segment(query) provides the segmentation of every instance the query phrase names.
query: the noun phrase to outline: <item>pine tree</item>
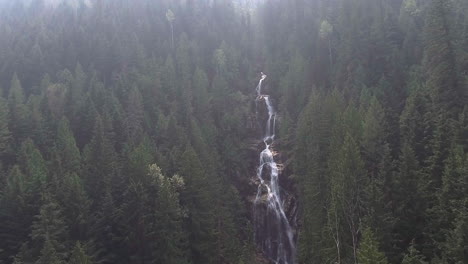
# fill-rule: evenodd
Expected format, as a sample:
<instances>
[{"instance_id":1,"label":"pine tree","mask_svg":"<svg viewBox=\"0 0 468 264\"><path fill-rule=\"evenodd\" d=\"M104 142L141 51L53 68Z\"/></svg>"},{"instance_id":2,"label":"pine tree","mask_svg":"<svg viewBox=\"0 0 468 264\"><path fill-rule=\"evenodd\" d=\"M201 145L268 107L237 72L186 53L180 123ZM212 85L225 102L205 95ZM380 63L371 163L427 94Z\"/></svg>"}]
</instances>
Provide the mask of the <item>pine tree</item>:
<instances>
[{"instance_id":1,"label":"pine tree","mask_svg":"<svg viewBox=\"0 0 468 264\"><path fill-rule=\"evenodd\" d=\"M10 154L11 148L10 144L11 144L12 137L8 125L9 110L7 106L7 102L2 98L0 96L0 156L2 159L2 163L4 166L7 165L5 162L7 155Z\"/></svg>"},{"instance_id":2,"label":"pine tree","mask_svg":"<svg viewBox=\"0 0 468 264\"><path fill-rule=\"evenodd\" d=\"M152 226L151 211L150 191L148 187L149 182L144 179L139 178L130 180L124 195L125 201L122 206L122 211L123 221L121 222L125 229L126 244L125 245L130 262L138 262L143 263L151 259L150 240L149 234L151 234L153 230Z\"/></svg>"},{"instance_id":3,"label":"pine tree","mask_svg":"<svg viewBox=\"0 0 468 264\"><path fill-rule=\"evenodd\" d=\"M128 163L127 174L132 177L133 181L141 180L147 177L148 171L148 164L152 164L154 161L153 153L154 145L146 135L141 141L141 143L134 148L128 155Z\"/></svg>"},{"instance_id":4,"label":"pine tree","mask_svg":"<svg viewBox=\"0 0 468 264\"><path fill-rule=\"evenodd\" d=\"M71 254L70 260L67 262L70 264L90 264L94 263L91 259L86 253L80 242L76 242L76 243Z\"/></svg>"},{"instance_id":5,"label":"pine tree","mask_svg":"<svg viewBox=\"0 0 468 264\"><path fill-rule=\"evenodd\" d=\"M194 74L193 95L193 105L196 116L201 119L207 118L209 114L210 108L210 96L208 92L209 84L208 78L203 70L199 68L197 68Z\"/></svg>"},{"instance_id":6,"label":"pine tree","mask_svg":"<svg viewBox=\"0 0 468 264\"><path fill-rule=\"evenodd\" d=\"M27 137L29 127L27 123L27 119L28 113L25 104L24 92L20 82L16 74L14 74L11 83L11 87L9 92L8 101L10 118L9 121L9 127L11 131L15 136L16 143L19 143Z\"/></svg>"},{"instance_id":7,"label":"pine tree","mask_svg":"<svg viewBox=\"0 0 468 264\"><path fill-rule=\"evenodd\" d=\"M447 263L451 263L460 264L468 262L468 254L467 250L468 238L467 236L468 232L468 218L467 199L465 198L461 208L457 212L457 216L454 222L454 228L448 232L446 239L447 242L445 243L443 252L444 258Z\"/></svg>"},{"instance_id":8,"label":"pine tree","mask_svg":"<svg viewBox=\"0 0 468 264\"><path fill-rule=\"evenodd\" d=\"M328 205L327 201L329 196L329 181L327 176L327 160L330 144L331 129L338 116L338 112L341 112L341 103L340 96L336 93L331 96L324 96L314 93L310 98L307 106L301 115L296 133L296 139L294 159L294 171L297 178L298 186L302 207L301 229L299 230L298 245L299 261L306 263L315 261L322 262L326 261L333 250L334 245L324 227L327 220L327 215L325 209ZM315 136L310 137L311 133Z\"/></svg>"},{"instance_id":9,"label":"pine tree","mask_svg":"<svg viewBox=\"0 0 468 264\"><path fill-rule=\"evenodd\" d=\"M87 92L84 97L84 98L79 104L79 109L77 115L74 120L71 124L72 131L74 131L75 137L77 144L77 146L81 149L90 141L93 135L93 129L95 125L98 114L95 103Z\"/></svg>"},{"instance_id":10,"label":"pine tree","mask_svg":"<svg viewBox=\"0 0 468 264\"><path fill-rule=\"evenodd\" d=\"M290 62L288 72L284 78L281 83L281 88L283 92L284 96L281 103L282 107L286 110L295 121L299 114L299 110L306 105L307 101L308 91L306 90L307 84L307 80L305 79L307 68L307 63L302 56L299 51L295 51L297 52L289 59Z\"/></svg>"},{"instance_id":11,"label":"pine tree","mask_svg":"<svg viewBox=\"0 0 468 264\"><path fill-rule=\"evenodd\" d=\"M464 195L463 195L468 188L468 184L464 176L468 168L468 164L466 164L466 156L461 146L453 146L449 157L445 162L444 172L442 178L442 186L437 193L437 201L435 206L428 211L432 220L430 224L431 235L432 239L438 243L442 244L447 234L446 230L454 227L456 215L459 210L463 208ZM440 248L441 253L446 250Z\"/></svg>"},{"instance_id":12,"label":"pine tree","mask_svg":"<svg viewBox=\"0 0 468 264\"><path fill-rule=\"evenodd\" d=\"M79 150L76 145L75 139L71 130L70 129L68 120L64 116L60 121L58 125L57 132L57 149L59 161L59 173L80 173L80 166L81 158Z\"/></svg>"},{"instance_id":13,"label":"pine tree","mask_svg":"<svg viewBox=\"0 0 468 264\"><path fill-rule=\"evenodd\" d=\"M31 140L27 140L21 145L20 154L21 165L16 165L11 168L0 198L0 218L3 228L0 228L0 247L5 250L6 256L14 256L18 251L20 246L28 240L27 237L30 232L30 226L41 205L41 192L46 188L47 168L41 154L35 147ZM23 168L24 172L20 169Z\"/></svg>"},{"instance_id":14,"label":"pine tree","mask_svg":"<svg viewBox=\"0 0 468 264\"><path fill-rule=\"evenodd\" d=\"M449 17L450 15L450 5L447 1L441 0L432 0L429 6L426 20L425 31L425 52L424 65L427 78L426 85L431 92L431 96L436 108L440 111L448 111L450 117L454 118L457 110L460 108L463 95L457 83L456 71L455 66L454 50L451 38Z\"/></svg>"},{"instance_id":15,"label":"pine tree","mask_svg":"<svg viewBox=\"0 0 468 264\"><path fill-rule=\"evenodd\" d=\"M186 184L186 188L181 194L182 205L186 207L188 211L188 217L187 222L190 233L189 238L191 249L191 257L194 262L212 263L216 263L217 249L217 244L215 233L216 228L215 215L213 206L218 198L213 196L213 187L196 154L192 147L188 146L184 153L182 154L179 173L183 178Z\"/></svg>"},{"instance_id":16,"label":"pine tree","mask_svg":"<svg viewBox=\"0 0 468 264\"><path fill-rule=\"evenodd\" d=\"M144 114L143 103L142 95L137 87L133 87L130 91L127 102L126 109L126 115L124 123L127 143L129 146L133 146L139 143L137 139L141 138L143 127Z\"/></svg>"},{"instance_id":17,"label":"pine tree","mask_svg":"<svg viewBox=\"0 0 468 264\"><path fill-rule=\"evenodd\" d=\"M184 189L184 183L182 178L176 175L169 179L163 175L160 168L154 164L149 167L149 175L156 191L154 214L155 224L154 233L150 236L154 238L151 240L152 256L152 261L156 263L180 264L189 263L186 239L186 234L183 228L183 212L179 202L179 195L177 191Z\"/></svg>"},{"instance_id":18,"label":"pine tree","mask_svg":"<svg viewBox=\"0 0 468 264\"><path fill-rule=\"evenodd\" d=\"M379 245L371 229L366 227L363 232L363 237L360 243L358 253L358 259L359 263L366 264L387 264L388 262L384 254L379 251Z\"/></svg>"},{"instance_id":19,"label":"pine tree","mask_svg":"<svg viewBox=\"0 0 468 264\"><path fill-rule=\"evenodd\" d=\"M37 191L36 195L40 192L44 190L48 181L48 172L45 160L40 152L36 147L31 139L28 139L22 143L20 150L20 164L29 180L28 179L29 189Z\"/></svg>"},{"instance_id":20,"label":"pine tree","mask_svg":"<svg viewBox=\"0 0 468 264\"><path fill-rule=\"evenodd\" d=\"M80 104L82 103L84 96L84 91L87 77L80 63L77 63L75 67L74 76L71 86L70 92L68 98L68 108L66 108L66 112L68 112L68 116L70 120L73 124L74 118L78 117Z\"/></svg>"},{"instance_id":21,"label":"pine tree","mask_svg":"<svg viewBox=\"0 0 468 264\"><path fill-rule=\"evenodd\" d=\"M63 209L65 218L66 225L69 227L70 238L73 240L86 240L89 236L91 217L91 206L92 202L85 191L85 187L82 179L75 173L68 173L64 175L63 183L60 187L59 194L61 199L60 203Z\"/></svg>"},{"instance_id":22,"label":"pine tree","mask_svg":"<svg viewBox=\"0 0 468 264\"><path fill-rule=\"evenodd\" d=\"M29 133L30 137L44 155L48 155L51 148L49 147L53 145L53 136L54 134L51 128L55 122L52 117L50 113L44 105L46 102L44 95L36 96L38 95L31 95L28 100L26 107L30 113L30 115L27 121L30 125L31 132Z\"/></svg>"},{"instance_id":23,"label":"pine tree","mask_svg":"<svg viewBox=\"0 0 468 264\"><path fill-rule=\"evenodd\" d=\"M431 153L427 149L433 137L434 126L434 120L431 119L433 110L431 107L430 102L429 93L421 87L422 85L417 81L413 81L415 86L406 101L405 109L403 111L400 116L400 133L402 144L409 144L415 153L416 156L419 163L423 165L427 162Z\"/></svg>"},{"instance_id":24,"label":"pine tree","mask_svg":"<svg viewBox=\"0 0 468 264\"><path fill-rule=\"evenodd\" d=\"M422 192L426 183L421 180L422 176L421 175L420 166L416 159L414 151L406 144L404 144L401 151L400 160L398 163L399 172L397 178L396 186L394 191L395 199L395 203L394 213L396 220L394 228L396 231L393 235L393 241L400 250L404 250L411 242L411 238L420 237L424 228L424 221L426 206Z\"/></svg>"},{"instance_id":25,"label":"pine tree","mask_svg":"<svg viewBox=\"0 0 468 264\"><path fill-rule=\"evenodd\" d=\"M408 249L408 251L405 255L403 259L402 264L427 264L423 257L415 247L414 244L414 242L413 241Z\"/></svg>"},{"instance_id":26,"label":"pine tree","mask_svg":"<svg viewBox=\"0 0 468 264\"><path fill-rule=\"evenodd\" d=\"M107 187L103 192L103 200L95 215L93 224L90 229L90 233L94 234L93 239L95 250L92 255L94 256L97 263L118 263L118 261L128 261L128 256L126 256L127 251L124 246L124 241L126 238L124 231L122 210L117 206L112 195L110 187Z\"/></svg>"},{"instance_id":27,"label":"pine tree","mask_svg":"<svg viewBox=\"0 0 468 264\"><path fill-rule=\"evenodd\" d=\"M57 254L56 249L55 250L53 243L48 239L50 238L46 238L44 245L41 251L41 254L39 258L35 263L36 264L63 264L64 262L62 258Z\"/></svg>"},{"instance_id":28,"label":"pine tree","mask_svg":"<svg viewBox=\"0 0 468 264\"><path fill-rule=\"evenodd\" d=\"M86 147L84 151L85 167L85 185L89 194L94 201L98 202L103 195L102 191L107 184L110 184L113 178L118 175L119 171L117 160L117 155L113 145L105 130L102 118L98 116L95 123L92 140Z\"/></svg>"},{"instance_id":29,"label":"pine tree","mask_svg":"<svg viewBox=\"0 0 468 264\"><path fill-rule=\"evenodd\" d=\"M338 257L338 262L356 260L356 256L358 243L359 219L362 213L363 191L362 184L365 179L365 171L358 145L359 136L362 130L361 126L362 122L359 112L353 105L349 105L344 111L339 113L331 130L329 157L327 161L327 174L330 180L329 195L329 203L327 206L327 228L334 241L335 247L335 252L334 257Z\"/></svg>"},{"instance_id":30,"label":"pine tree","mask_svg":"<svg viewBox=\"0 0 468 264\"><path fill-rule=\"evenodd\" d=\"M0 252L1 259L7 259L12 256L16 255L23 243L28 240L29 229L33 220L33 216L36 212L30 206L30 195L25 175L20 170L19 166L15 165L10 171L7 177L6 183L2 191L0 198L0 247L3 251Z\"/></svg>"},{"instance_id":31,"label":"pine tree","mask_svg":"<svg viewBox=\"0 0 468 264\"><path fill-rule=\"evenodd\" d=\"M35 220L31 227L31 232L30 236L33 242L35 247L42 247L41 252L41 256L38 263L48 263L46 261L58 261L57 263L67 258L68 244L68 230L59 205L48 193L44 193L44 197L43 204L40 209L39 214L35 216Z\"/></svg>"},{"instance_id":32,"label":"pine tree","mask_svg":"<svg viewBox=\"0 0 468 264\"><path fill-rule=\"evenodd\" d=\"M367 172L367 176L365 180L363 206L366 210L366 214L364 220L366 224L375 230L375 234L382 243L382 248L389 251L391 248L389 236L392 226L394 220L390 212L391 209L388 203L392 194L393 178L393 164L390 147L387 141L388 132L386 131L385 114L384 110L375 97L370 100L370 105L364 117L363 124L362 146L363 158Z\"/></svg>"}]
</instances>

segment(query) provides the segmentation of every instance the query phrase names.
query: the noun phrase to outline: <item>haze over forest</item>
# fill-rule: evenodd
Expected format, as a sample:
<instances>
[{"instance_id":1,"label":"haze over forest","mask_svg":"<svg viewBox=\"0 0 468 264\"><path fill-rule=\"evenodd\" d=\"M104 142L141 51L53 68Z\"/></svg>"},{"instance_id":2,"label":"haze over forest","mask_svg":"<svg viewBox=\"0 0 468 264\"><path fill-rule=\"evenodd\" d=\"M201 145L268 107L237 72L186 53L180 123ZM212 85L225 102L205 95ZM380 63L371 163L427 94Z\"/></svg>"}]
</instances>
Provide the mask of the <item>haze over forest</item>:
<instances>
[{"instance_id":1,"label":"haze over forest","mask_svg":"<svg viewBox=\"0 0 468 264\"><path fill-rule=\"evenodd\" d=\"M0 0L0 264L457 264L468 264L468 0L47 0Z\"/></svg>"}]
</instances>

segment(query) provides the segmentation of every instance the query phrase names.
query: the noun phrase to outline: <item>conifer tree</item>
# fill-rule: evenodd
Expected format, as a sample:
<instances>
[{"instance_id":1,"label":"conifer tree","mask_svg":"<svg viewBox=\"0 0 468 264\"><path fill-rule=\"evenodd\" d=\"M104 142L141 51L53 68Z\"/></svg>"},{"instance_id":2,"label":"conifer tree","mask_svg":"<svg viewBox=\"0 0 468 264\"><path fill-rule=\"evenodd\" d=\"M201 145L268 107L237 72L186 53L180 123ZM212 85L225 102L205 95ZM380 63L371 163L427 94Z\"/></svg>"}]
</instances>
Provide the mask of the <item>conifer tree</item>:
<instances>
[{"instance_id":1,"label":"conifer tree","mask_svg":"<svg viewBox=\"0 0 468 264\"><path fill-rule=\"evenodd\" d=\"M34 208L30 208L30 195L25 175L21 171L19 166L15 165L10 171L7 177L6 183L2 190L2 194L0 197L0 248L4 249L0 253L1 258L6 260L17 254L20 248L28 238L29 233L29 229L32 223L35 212Z\"/></svg>"},{"instance_id":2,"label":"conifer tree","mask_svg":"<svg viewBox=\"0 0 468 264\"><path fill-rule=\"evenodd\" d=\"M210 95L208 94L209 82L208 78L205 72L201 68L197 68L194 74L193 95L193 104L195 113L198 118L202 119L207 118L210 110Z\"/></svg>"},{"instance_id":3,"label":"conifer tree","mask_svg":"<svg viewBox=\"0 0 468 264\"><path fill-rule=\"evenodd\" d=\"M349 132L346 132L344 140L341 144L337 138L333 138L332 153L336 158L329 160L330 178L330 204L328 210L328 227L330 228L331 234L335 242L336 254L339 263L345 261L350 261L357 258L357 253L359 225L358 221L361 213L359 209L362 203L362 191L361 186L364 176L363 163L360 156L358 147L355 140ZM333 135L336 137L339 133Z\"/></svg>"},{"instance_id":4,"label":"conifer tree","mask_svg":"<svg viewBox=\"0 0 468 264\"><path fill-rule=\"evenodd\" d=\"M9 123L9 127L12 133L15 135L16 143L19 143L27 137L28 131L27 117L28 113L25 104L25 97L23 89L19 80L15 73L11 81L11 85L8 98L9 112L10 116Z\"/></svg>"},{"instance_id":5,"label":"conifer tree","mask_svg":"<svg viewBox=\"0 0 468 264\"><path fill-rule=\"evenodd\" d=\"M363 203L366 213L364 221L375 230L375 235L381 241L382 247L387 250L391 248L389 236L392 226L394 220L390 212L391 208L388 206L387 202L391 196L394 183L393 177L393 164L390 147L387 141L386 120L384 110L375 97L370 100L370 105L364 117L363 124L363 132L361 145L363 150L363 158L367 172L367 176L365 180Z\"/></svg>"},{"instance_id":6,"label":"conifer tree","mask_svg":"<svg viewBox=\"0 0 468 264\"><path fill-rule=\"evenodd\" d=\"M92 140L86 147L84 151L85 167L86 171L85 184L88 188L88 192L95 201L99 201L98 197L102 197L102 192L106 183L110 183L112 178L118 174L119 170L117 160L117 155L113 146L109 139L108 135L104 129L104 126L102 118L98 116L95 123Z\"/></svg>"},{"instance_id":7,"label":"conifer tree","mask_svg":"<svg viewBox=\"0 0 468 264\"><path fill-rule=\"evenodd\" d=\"M48 193L44 193L43 204L40 209L39 214L35 216L35 220L31 227L31 234L30 234L33 244L33 249L38 247L41 248L41 255L38 261L42 264L45 261L56 261L60 264L62 260L66 259L68 252L68 245L69 241L68 228L63 217L62 211L58 203Z\"/></svg>"},{"instance_id":8,"label":"conifer tree","mask_svg":"<svg viewBox=\"0 0 468 264\"><path fill-rule=\"evenodd\" d=\"M398 165L399 169L396 186L394 192L396 205L394 214L396 218L394 229L398 231L393 236L392 243L396 243L396 246L404 249L411 243L411 239L421 235L424 227L424 222L423 222L426 206L421 192L424 188L425 183L420 180L422 178L419 164L416 159L414 151L406 144L404 144L400 156L400 160Z\"/></svg>"},{"instance_id":9,"label":"conifer tree","mask_svg":"<svg viewBox=\"0 0 468 264\"><path fill-rule=\"evenodd\" d=\"M76 242L76 243L71 254L70 261L69 259L68 263L73 264L90 264L94 263L91 259L86 253L84 248L83 247L80 242Z\"/></svg>"},{"instance_id":10,"label":"conifer tree","mask_svg":"<svg viewBox=\"0 0 468 264\"><path fill-rule=\"evenodd\" d=\"M40 255L41 254L39 258L35 263L36 264L60 264L64 263L64 262L61 257L59 257L54 246L51 241L47 237L42 248Z\"/></svg>"},{"instance_id":11,"label":"conifer tree","mask_svg":"<svg viewBox=\"0 0 468 264\"><path fill-rule=\"evenodd\" d=\"M465 263L468 259L467 249L468 239L467 235L468 233L468 218L467 201L466 197L463 202L462 206L457 212L457 216L454 221L453 226L454 226L448 233L446 238L446 242L443 248L443 252L444 260L448 263L453 263L460 264Z\"/></svg>"},{"instance_id":12,"label":"conifer tree","mask_svg":"<svg viewBox=\"0 0 468 264\"><path fill-rule=\"evenodd\" d=\"M208 180L207 175L202 166L195 152L192 147L188 146L182 156L180 165L181 165L179 173L183 177L186 184L186 188L181 194L182 205L186 207L189 213L187 221L188 229L190 232L189 239L191 247L191 256L194 262L215 263L217 254L216 249L218 248L215 234L216 226L213 204L218 198L213 196L213 188L212 183Z\"/></svg>"},{"instance_id":13,"label":"conifer tree","mask_svg":"<svg viewBox=\"0 0 468 264\"><path fill-rule=\"evenodd\" d=\"M60 165L59 173L80 173L80 168L81 156L79 150L76 145L75 139L70 129L68 120L64 116L58 124L57 133L57 149L59 161L59 167Z\"/></svg>"},{"instance_id":14,"label":"conifer tree","mask_svg":"<svg viewBox=\"0 0 468 264\"><path fill-rule=\"evenodd\" d=\"M405 254L403 259L402 264L427 264L423 257L419 252L414 246L414 241L413 241L408 249L407 253Z\"/></svg>"},{"instance_id":15,"label":"conifer tree","mask_svg":"<svg viewBox=\"0 0 468 264\"><path fill-rule=\"evenodd\" d=\"M132 146L138 143L137 139L141 137L142 132L143 128L144 113L142 97L141 93L137 87L133 87L130 91L128 97L126 108L126 115L124 123L127 142L130 146Z\"/></svg>"},{"instance_id":16,"label":"conifer tree","mask_svg":"<svg viewBox=\"0 0 468 264\"><path fill-rule=\"evenodd\" d=\"M22 143L20 151L20 157L21 165L24 170L26 177L28 177L29 190L35 190L37 196L42 190L44 190L48 181L48 172L45 161L41 153L36 147L31 139L28 139Z\"/></svg>"},{"instance_id":17,"label":"conifer tree","mask_svg":"<svg viewBox=\"0 0 468 264\"><path fill-rule=\"evenodd\" d=\"M0 97L0 157L2 157L2 162L3 166L8 164L4 164L6 159L5 159L11 150L11 146L10 146L12 138L11 133L8 126L9 111L6 100Z\"/></svg>"},{"instance_id":18,"label":"conifer tree","mask_svg":"<svg viewBox=\"0 0 468 264\"><path fill-rule=\"evenodd\" d=\"M85 187L82 179L75 173L67 173L63 176L64 178L63 183L60 187L59 195L62 200L60 201L63 209L66 224L69 228L70 238L73 240L84 240L89 238L90 224L92 219L91 212L91 201L85 190Z\"/></svg>"},{"instance_id":19,"label":"conifer tree","mask_svg":"<svg viewBox=\"0 0 468 264\"><path fill-rule=\"evenodd\" d=\"M308 104L301 115L296 133L296 146L294 158L295 170L296 175L300 188L299 190L303 213L302 222L298 240L299 260L305 262L322 261L326 261L330 251L333 251L333 243L326 232L324 227L327 220L327 213L322 209L328 206L327 200L329 187L329 181L326 176L327 164L327 156L323 153L328 153L330 140L330 131L341 108L333 103L335 100L339 101L339 95L335 94L327 97L315 93L311 95ZM309 137L312 133L315 137Z\"/></svg>"},{"instance_id":20,"label":"conifer tree","mask_svg":"<svg viewBox=\"0 0 468 264\"><path fill-rule=\"evenodd\" d=\"M360 243L358 253L358 257L359 263L366 264L387 264L388 262L384 254L379 251L379 245L371 229L366 227L363 232L363 237Z\"/></svg>"},{"instance_id":21,"label":"conifer tree","mask_svg":"<svg viewBox=\"0 0 468 264\"><path fill-rule=\"evenodd\" d=\"M77 63L75 67L74 76L71 86L70 92L69 94L67 103L69 107L66 108L67 115L70 120L72 124L74 120L79 115L80 105L82 103L84 96L84 91L87 77L80 63Z\"/></svg>"},{"instance_id":22,"label":"conifer tree","mask_svg":"<svg viewBox=\"0 0 468 264\"><path fill-rule=\"evenodd\" d=\"M156 164L150 165L148 174L150 176L156 192L154 213L155 221L155 229L151 235L153 238L151 243L152 253L152 261L159 263L178 264L191 263L188 259L188 249L186 241L187 238L183 228L183 212L179 202L179 195L178 190L183 190L184 186L183 179L176 175L171 178L165 177L162 173L160 168Z\"/></svg>"},{"instance_id":23,"label":"conifer tree","mask_svg":"<svg viewBox=\"0 0 468 264\"><path fill-rule=\"evenodd\" d=\"M124 255L127 253L123 245L124 244L125 236L122 217L122 210L117 206L109 187L104 190L103 200L95 215L93 223L91 227L91 233L94 233L93 242L95 248L93 254L97 263L118 263L118 261L128 261L128 257Z\"/></svg>"},{"instance_id":24,"label":"conifer tree","mask_svg":"<svg viewBox=\"0 0 468 264\"><path fill-rule=\"evenodd\" d=\"M428 8L425 29L425 52L424 65L427 78L426 86L431 92L431 98L434 103L436 108L440 111L449 111L449 117L454 118L457 110L460 110L461 102L463 95L457 83L455 64L454 51L453 44L451 38L449 17L451 12L449 2L441 0L432 0Z\"/></svg>"},{"instance_id":25,"label":"conifer tree","mask_svg":"<svg viewBox=\"0 0 468 264\"><path fill-rule=\"evenodd\" d=\"M38 95L31 95L28 100L26 107L27 107L30 114L27 122L29 122L31 131L29 134L29 136L34 142L40 151L45 155L51 153L50 148L53 144L53 136L54 134L51 128L55 122L49 111L45 109L44 105L46 102L44 95L36 96Z\"/></svg>"}]
</instances>

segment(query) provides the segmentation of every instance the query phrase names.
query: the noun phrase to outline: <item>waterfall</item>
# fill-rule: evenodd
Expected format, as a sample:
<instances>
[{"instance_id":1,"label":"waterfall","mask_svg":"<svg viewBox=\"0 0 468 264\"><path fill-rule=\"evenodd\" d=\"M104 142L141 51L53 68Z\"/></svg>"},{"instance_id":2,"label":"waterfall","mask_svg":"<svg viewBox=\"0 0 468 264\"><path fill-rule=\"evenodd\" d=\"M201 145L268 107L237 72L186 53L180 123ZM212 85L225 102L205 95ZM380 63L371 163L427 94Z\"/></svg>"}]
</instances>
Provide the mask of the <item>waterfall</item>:
<instances>
[{"instance_id":1,"label":"waterfall","mask_svg":"<svg viewBox=\"0 0 468 264\"><path fill-rule=\"evenodd\" d=\"M271 148L275 137L276 113L269 95L262 95L262 84L267 76L261 72L261 78L256 88L258 102L264 101L268 114L263 141L265 145L265 149L260 153L259 164L257 171L257 175L259 183L254 205L254 216L255 240L258 246L263 250L264 254L277 264L295 264L295 256L296 252L293 232L292 228L284 211L284 205L281 199L280 188L278 179L279 175L279 170L278 165L274 159L274 152Z\"/></svg>"}]
</instances>

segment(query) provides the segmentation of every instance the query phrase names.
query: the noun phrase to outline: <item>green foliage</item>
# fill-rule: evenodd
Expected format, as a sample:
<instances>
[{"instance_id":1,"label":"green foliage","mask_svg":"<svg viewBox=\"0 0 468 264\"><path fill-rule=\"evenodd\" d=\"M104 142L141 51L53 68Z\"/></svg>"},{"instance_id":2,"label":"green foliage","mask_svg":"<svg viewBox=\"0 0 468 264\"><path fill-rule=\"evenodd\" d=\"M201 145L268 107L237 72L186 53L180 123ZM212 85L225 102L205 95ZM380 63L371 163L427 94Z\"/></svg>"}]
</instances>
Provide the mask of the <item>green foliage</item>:
<instances>
[{"instance_id":1,"label":"green foliage","mask_svg":"<svg viewBox=\"0 0 468 264\"><path fill-rule=\"evenodd\" d=\"M88 238L89 227L91 220L91 202L85 190L85 186L82 179L75 173L68 173L64 175L65 179L60 187L61 204L63 208L66 223L70 231L70 237L75 240Z\"/></svg>"},{"instance_id":2,"label":"green foliage","mask_svg":"<svg viewBox=\"0 0 468 264\"><path fill-rule=\"evenodd\" d=\"M402 263L403 264L425 264L428 262L424 261L424 260L423 256L421 256L419 251L414 247L414 243L412 243L408 249L408 251L404 256Z\"/></svg>"},{"instance_id":3,"label":"green foliage","mask_svg":"<svg viewBox=\"0 0 468 264\"><path fill-rule=\"evenodd\" d=\"M359 263L366 264L384 264L388 263L387 259L383 253L379 251L379 245L371 229L366 227L363 232L363 237L360 243L358 253L358 259Z\"/></svg>"},{"instance_id":4,"label":"green foliage","mask_svg":"<svg viewBox=\"0 0 468 264\"><path fill-rule=\"evenodd\" d=\"M9 112L10 117L9 120L9 127L12 133L15 135L16 143L18 143L25 139L27 136L29 125L27 122L28 111L24 103L25 103L24 92L20 82L16 74L15 73L11 81L11 86L9 92L8 98Z\"/></svg>"},{"instance_id":5,"label":"green foliage","mask_svg":"<svg viewBox=\"0 0 468 264\"><path fill-rule=\"evenodd\" d=\"M35 216L34 222L32 223L30 236L34 244L33 250L37 247L42 247L40 256L39 263L47 263L47 261L54 261L58 263L67 257L67 252L68 248L67 243L69 242L68 231L60 206L49 194L45 193L43 203L39 211L39 214Z\"/></svg>"},{"instance_id":6,"label":"green foliage","mask_svg":"<svg viewBox=\"0 0 468 264\"><path fill-rule=\"evenodd\" d=\"M41 254L39 259L34 263L36 264L60 264L64 263L59 257L53 245L48 238L44 243L43 249L41 250Z\"/></svg>"},{"instance_id":7,"label":"green foliage","mask_svg":"<svg viewBox=\"0 0 468 264\"><path fill-rule=\"evenodd\" d=\"M12 137L11 138L11 133L8 127L8 121L9 113L7 105L7 102L2 98L0 98L0 156L3 157L11 151L11 147L10 145Z\"/></svg>"},{"instance_id":8,"label":"green foliage","mask_svg":"<svg viewBox=\"0 0 468 264\"><path fill-rule=\"evenodd\" d=\"M466 246L468 241L466 234L468 233L468 213L466 207L467 200L465 199L463 207L457 212L457 216L454 221L453 229L448 232L446 240L447 241L444 247L444 259L449 263L453 263L460 264L466 262L468 259Z\"/></svg>"},{"instance_id":9,"label":"green foliage","mask_svg":"<svg viewBox=\"0 0 468 264\"><path fill-rule=\"evenodd\" d=\"M151 246L153 251L153 261L157 263L179 264L190 263L188 259L188 254L186 241L187 237L183 229L183 211L179 202L179 191L184 189L184 183L182 178L176 175L171 178L165 177L161 172L160 168L154 164L149 167L149 175L155 185L157 194L154 213L155 215L156 225L152 235L155 236Z\"/></svg>"},{"instance_id":10,"label":"green foliage","mask_svg":"<svg viewBox=\"0 0 468 264\"><path fill-rule=\"evenodd\" d=\"M117 174L119 170L117 160L117 155L108 133L105 129L103 120L97 116L94 128L93 136L90 143L86 147L84 151L85 167L85 180L92 198L100 197L106 184L110 183L112 178Z\"/></svg>"},{"instance_id":11,"label":"green foliage","mask_svg":"<svg viewBox=\"0 0 468 264\"><path fill-rule=\"evenodd\" d=\"M126 117L124 121L125 130L127 142L128 146L132 146L138 143L137 139L141 137L142 132L143 128L142 125L144 117L144 114L142 102L142 95L136 87L133 87L130 91L128 98L126 110Z\"/></svg>"},{"instance_id":12,"label":"green foliage","mask_svg":"<svg viewBox=\"0 0 468 264\"><path fill-rule=\"evenodd\" d=\"M456 111L461 105L461 100L465 97L457 82L454 53L450 30L450 6L449 2L442 0L432 0L429 6L426 20L425 31L425 50L424 67L428 78L426 83L427 87L431 92L432 99L439 111L444 110L452 112Z\"/></svg>"},{"instance_id":13,"label":"green foliage","mask_svg":"<svg viewBox=\"0 0 468 264\"><path fill-rule=\"evenodd\" d=\"M60 173L80 173L81 157L80 152L76 145L75 139L71 130L69 126L69 122L66 118L62 118L58 124L57 133L57 154L59 159Z\"/></svg>"},{"instance_id":14,"label":"green foliage","mask_svg":"<svg viewBox=\"0 0 468 264\"><path fill-rule=\"evenodd\" d=\"M186 183L186 187L181 196L182 204L189 210L188 222L190 233L189 237L192 257L195 262L199 262L214 261L215 259L210 257L211 253L214 255L217 248L215 235L216 223L213 201L214 197L213 194L212 183L207 179L207 175L203 168L201 163L192 147L188 146L182 155L181 160L181 165L180 174Z\"/></svg>"},{"instance_id":15,"label":"green foliage","mask_svg":"<svg viewBox=\"0 0 468 264\"><path fill-rule=\"evenodd\" d=\"M323 20L321 23L320 28L320 37L325 38L327 38L333 31L333 27L327 20Z\"/></svg>"},{"instance_id":16,"label":"green foliage","mask_svg":"<svg viewBox=\"0 0 468 264\"><path fill-rule=\"evenodd\" d=\"M260 70L268 75L261 92L270 95L277 112L276 160L284 165L280 178L281 195L297 237L298 263L386 263L451 263L466 263L468 115L467 109L468 35L468 6L465 0L415 0L393 1L358 0L258 1L254 6L240 1L133 1L131 7L121 1L72 1L57 5L48 1L31 0L0 4L0 145L0 263L157 263L232 264L264 262L252 240L250 201L256 194L254 155L262 143L253 140L262 128L265 113L255 105L254 96Z\"/></svg>"},{"instance_id":17,"label":"green foliage","mask_svg":"<svg viewBox=\"0 0 468 264\"><path fill-rule=\"evenodd\" d=\"M22 143L20 151L20 156L21 164L24 170L26 175L30 180L30 184L31 184L30 188L44 188L46 184L47 180L48 173L47 169L46 164L41 153L35 146L32 140L28 139Z\"/></svg>"},{"instance_id":18,"label":"green foliage","mask_svg":"<svg viewBox=\"0 0 468 264\"><path fill-rule=\"evenodd\" d=\"M80 243L81 242L77 242L74 247L69 261L68 263L73 264L90 264L94 263L88 255L87 257L85 250Z\"/></svg>"}]
</instances>

